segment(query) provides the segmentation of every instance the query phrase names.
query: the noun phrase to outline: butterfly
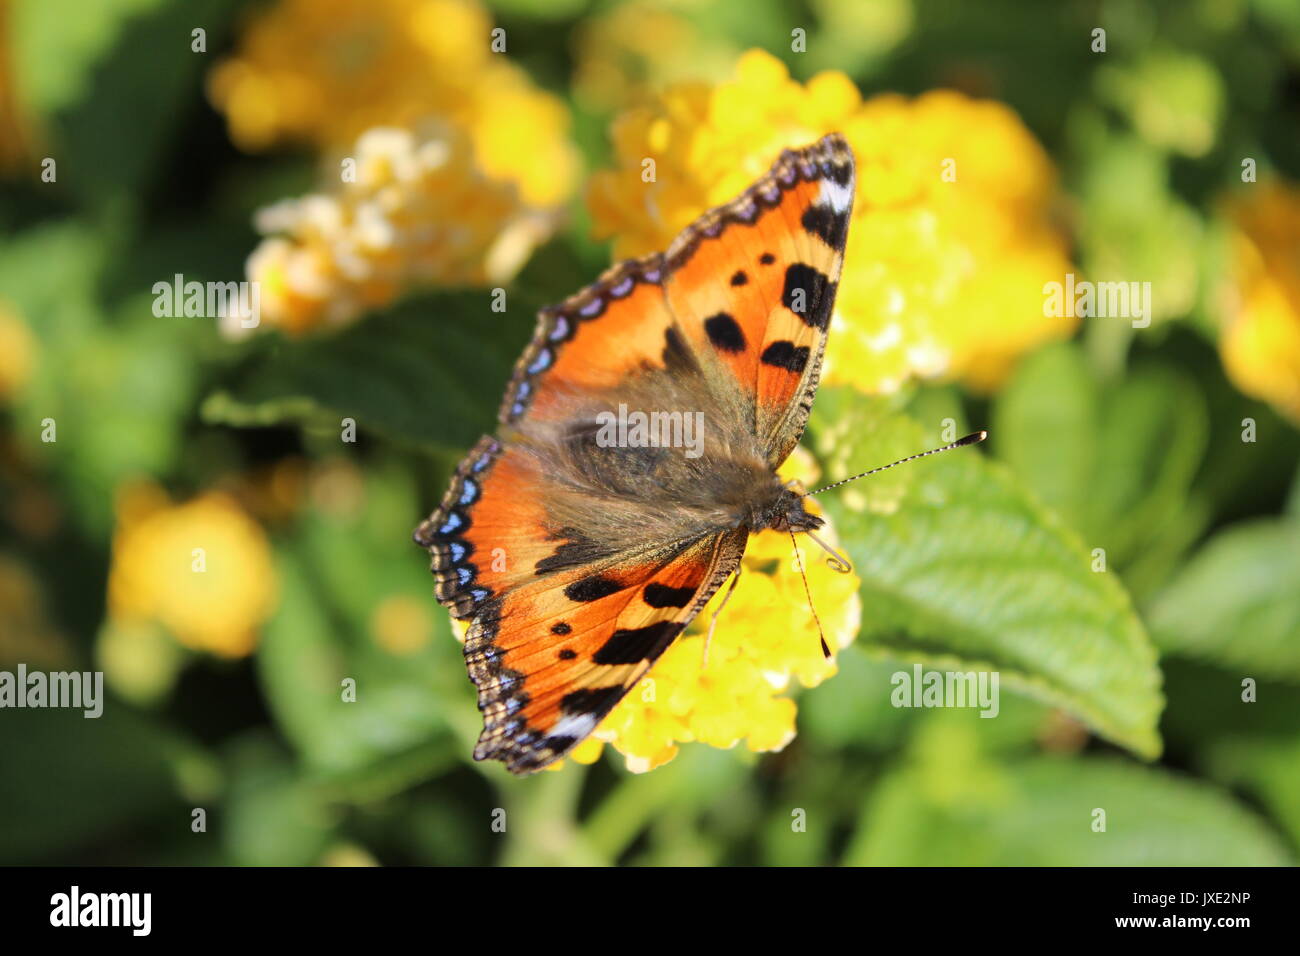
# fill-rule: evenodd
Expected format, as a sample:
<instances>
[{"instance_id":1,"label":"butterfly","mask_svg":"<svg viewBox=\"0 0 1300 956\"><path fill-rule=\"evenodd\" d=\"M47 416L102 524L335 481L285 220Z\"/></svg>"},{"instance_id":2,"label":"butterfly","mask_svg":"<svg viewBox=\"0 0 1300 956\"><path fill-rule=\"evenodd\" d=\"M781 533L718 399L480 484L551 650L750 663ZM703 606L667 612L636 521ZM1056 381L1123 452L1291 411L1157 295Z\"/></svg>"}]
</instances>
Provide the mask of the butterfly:
<instances>
[{"instance_id":1,"label":"butterfly","mask_svg":"<svg viewBox=\"0 0 1300 956\"><path fill-rule=\"evenodd\" d=\"M783 152L769 171L732 201L703 214L664 251L614 265L590 286L558 305L541 310L533 338L518 362L500 407L497 435L482 438L460 464L438 509L414 531L414 540L430 552L438 599L457 619L469 622L463 651L485 723L473 757L500 760L515 774L533 773L562 757L587 736L648 670L739 566L749 534L765 529L813 532L823 523L776 474L805 431L818 384L855 196L853 154L841 134L830 134L807 148Z\"/></svg>"}]
</instances>

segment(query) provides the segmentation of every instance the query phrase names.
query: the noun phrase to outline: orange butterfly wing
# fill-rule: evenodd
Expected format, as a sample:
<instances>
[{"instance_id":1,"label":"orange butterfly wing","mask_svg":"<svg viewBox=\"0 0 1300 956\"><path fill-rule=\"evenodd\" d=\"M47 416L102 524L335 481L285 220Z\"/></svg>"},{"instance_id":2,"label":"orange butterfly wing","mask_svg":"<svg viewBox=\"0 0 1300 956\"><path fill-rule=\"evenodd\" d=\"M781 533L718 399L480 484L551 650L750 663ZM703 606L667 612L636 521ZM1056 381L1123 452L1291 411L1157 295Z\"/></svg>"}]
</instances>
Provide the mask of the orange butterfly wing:
<instances>
[{"instance_id":1,"label":"orange butterfly wing","mask_svg":"<svg viewBox=\"0 0 1300 956\"><path fill-rule=\"evenodd\" d=\"M458 618L472 620L465 642L466 665L477 689L485 726L475 750L476 759L501 758L513 773L530 773L559 758L589 734L616 703L640 679L739 563L748 532L705 536L685 542L651 543L637 553L608 554L570 529L551 533L543 505L548 480L525 450L484 437L462 463L439 509L416 529L415 540L430 551L439 600Z\"/></svg>"},{"instance_id":2,"label":"orange butterfly wing","mask_svg":"<svg viewBox=\"0 0 1300 956\"><path fill-rule=\"evenodd\" d=\"M654 551L598 569L587 567L557 574L566 584L539 582L511 592L472 625L464 648L471 677L478 687L485 726L474 752L476 759L501 758L512 772L525 773L538 769L563 756L596 728L600 721L645 674L739 562L747 535L743 530L728 536L711 536L672 550Z\"/></svg>"}]
</instances>

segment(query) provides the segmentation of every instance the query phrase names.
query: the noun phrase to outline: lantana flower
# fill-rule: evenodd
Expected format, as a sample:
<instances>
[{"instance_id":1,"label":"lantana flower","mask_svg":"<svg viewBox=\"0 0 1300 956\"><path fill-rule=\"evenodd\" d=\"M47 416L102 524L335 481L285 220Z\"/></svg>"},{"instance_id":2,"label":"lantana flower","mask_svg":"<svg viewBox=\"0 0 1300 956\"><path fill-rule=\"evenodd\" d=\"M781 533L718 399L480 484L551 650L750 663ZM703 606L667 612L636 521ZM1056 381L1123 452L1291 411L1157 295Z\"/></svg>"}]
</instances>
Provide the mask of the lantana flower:
<instances>
[{"instance_id":1,"label":"lantana flower","mask_svg":"<svg viewBox=\"0 0 1300 956\"><path fill-rule=\"evenodd\" d=\"M1054 171L1045 152L1009 107L947 91L932 92L915 99L885 94L865 100L846 74L829 70L802 84L790 78L784 64L766 52L752 50L741 58L731 81L719 84L674 84L650 104L622 113L612 126L616 168L593 175L586 197L598 238L612 238L617 258L661 250L703 210L729 200L768 168L782 149L806 145L829 131L843 132L857 160L857 194L824 379L879 394L895 391L910 378L953 379L987 390L1003 382L1017 357L1049 339L1069 335L1078 319L1046 314L1043 287L1071 271L1064 240L1049 219L1055 194ZM644 181L645 159L655 160L653 182Z\"/></svg>"},{"instance_id":2,"label":"lantana flower","mask_svg":"<svg viewBox=\"0 0 1300 956\"><path fill-rule=\"evenodd\" d=\"M555 217L521 203L514 185L487 178L475 163L467 138L452 127L432 123L420 136L401 128L376 128L363 133L352 151L354 175L330 190L275 204L259 211L255 225L269 236L251 254L246 267L250 279L259 283L262 322L295 334L347 323L367 309L387 305L407 288L427 284L454 286L504 282L517 272L538 242L550 234ZM225 328L234 335L244 328L234 315Z\"/></svg>"},{"instance_id":3,"label":"lantana flower","mask_svg":"<svg viewBox=\"0 0 1300 956\"><path fill-rule=\"evenodd\" d=\"M1221 356L1228 376L1244 393L1268 402L1300 425L1300 195L1300 188L1274 178L1244 188L1228 209L1233 225L1230 293L1226 296L1224 325L1219 342Z\"/></svg>"},{"instance_id":4,"label":"lantana flower","mask_svg":"<svg viewBox=\"0 0 1300 956\"><path fill-rule=\"evenodd\" d=\"M352 143L375 125L413 128L434 117L464 131L473 147L475 164L490 178L515 184L524 203L556 207L571 195L578 174L579 156L568 135L571 120L563 100L541 89L505 54L493 51L493 21L484 6L472 0L279 0L255 12L241 33L234 56L218 64L208 79L209 97L227 117L231 137L239 147L256 152L281 144L305 144L326 152ZM507 53L522 39L499 34Z\"/></svg>"}]
</instances>

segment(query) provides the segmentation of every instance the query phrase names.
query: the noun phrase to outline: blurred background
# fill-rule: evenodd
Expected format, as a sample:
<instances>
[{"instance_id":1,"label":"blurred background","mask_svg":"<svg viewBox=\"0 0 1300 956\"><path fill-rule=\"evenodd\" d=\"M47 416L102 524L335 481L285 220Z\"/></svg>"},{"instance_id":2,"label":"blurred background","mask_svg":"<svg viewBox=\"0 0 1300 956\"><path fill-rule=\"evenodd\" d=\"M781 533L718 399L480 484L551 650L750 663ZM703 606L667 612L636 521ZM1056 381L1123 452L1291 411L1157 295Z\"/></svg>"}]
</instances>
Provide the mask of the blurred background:
<instances>
[{"instance_id":1,"label":"blurred background","mask_svg":"<svg viewBox=\"0 0 1300 956\"><path fill-rule=\"evenodd\" d=\"M0 709L0 862L28 864L1293 864L1300 841L1300 9L1288 0L963 3L932 0L264 0L0 0L0 669L103 671L107 701L98 720L74 710ZM740 191L777 156L834 129L845 132L858 158L858 198L822 390L797 471L831 479L987 426L989 444L896 470L823 503L855 575L809 574L837 661L822 667L801 586L779 542L758 542L720 634L719 669L700 677L696 637L663 664L659 695L637 695L562 769L519 780L469 758L480 722L457 642L411 530L436 504L459 457L486 430L540 305L564 299L618 257L660 249L694 216ZM894 675L914 666L1001 672L999 713L893 705ZM1145 315L1093 317L1047 308L1046 284L1070 280L1150 283ZM256 281L256 308L217 307L183 283Z\"/></svg>"}]
</instances>

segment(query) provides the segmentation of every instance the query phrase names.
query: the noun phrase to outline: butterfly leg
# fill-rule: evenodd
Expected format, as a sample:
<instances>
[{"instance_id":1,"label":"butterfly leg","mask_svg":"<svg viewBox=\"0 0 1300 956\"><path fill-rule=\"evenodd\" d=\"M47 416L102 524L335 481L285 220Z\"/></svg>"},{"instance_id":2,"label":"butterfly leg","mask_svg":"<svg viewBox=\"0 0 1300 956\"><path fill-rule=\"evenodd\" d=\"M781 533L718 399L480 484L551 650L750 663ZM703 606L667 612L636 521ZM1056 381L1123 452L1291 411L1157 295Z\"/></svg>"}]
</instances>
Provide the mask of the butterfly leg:
<instances>
[{"instance_id":1,"label":"butterfly leg","mask_svg":"<svg viewBox=\"0 0 1300 956\"><path fill-rule=\"evenodd\" d=\"M716 624L717 619L736 588L741 572L741 565L737 563L730 585L718 607L711 613L709 626L704 644L702 663L702 667L707 667L709 648Z\"/></svg>"}]
</instances>

